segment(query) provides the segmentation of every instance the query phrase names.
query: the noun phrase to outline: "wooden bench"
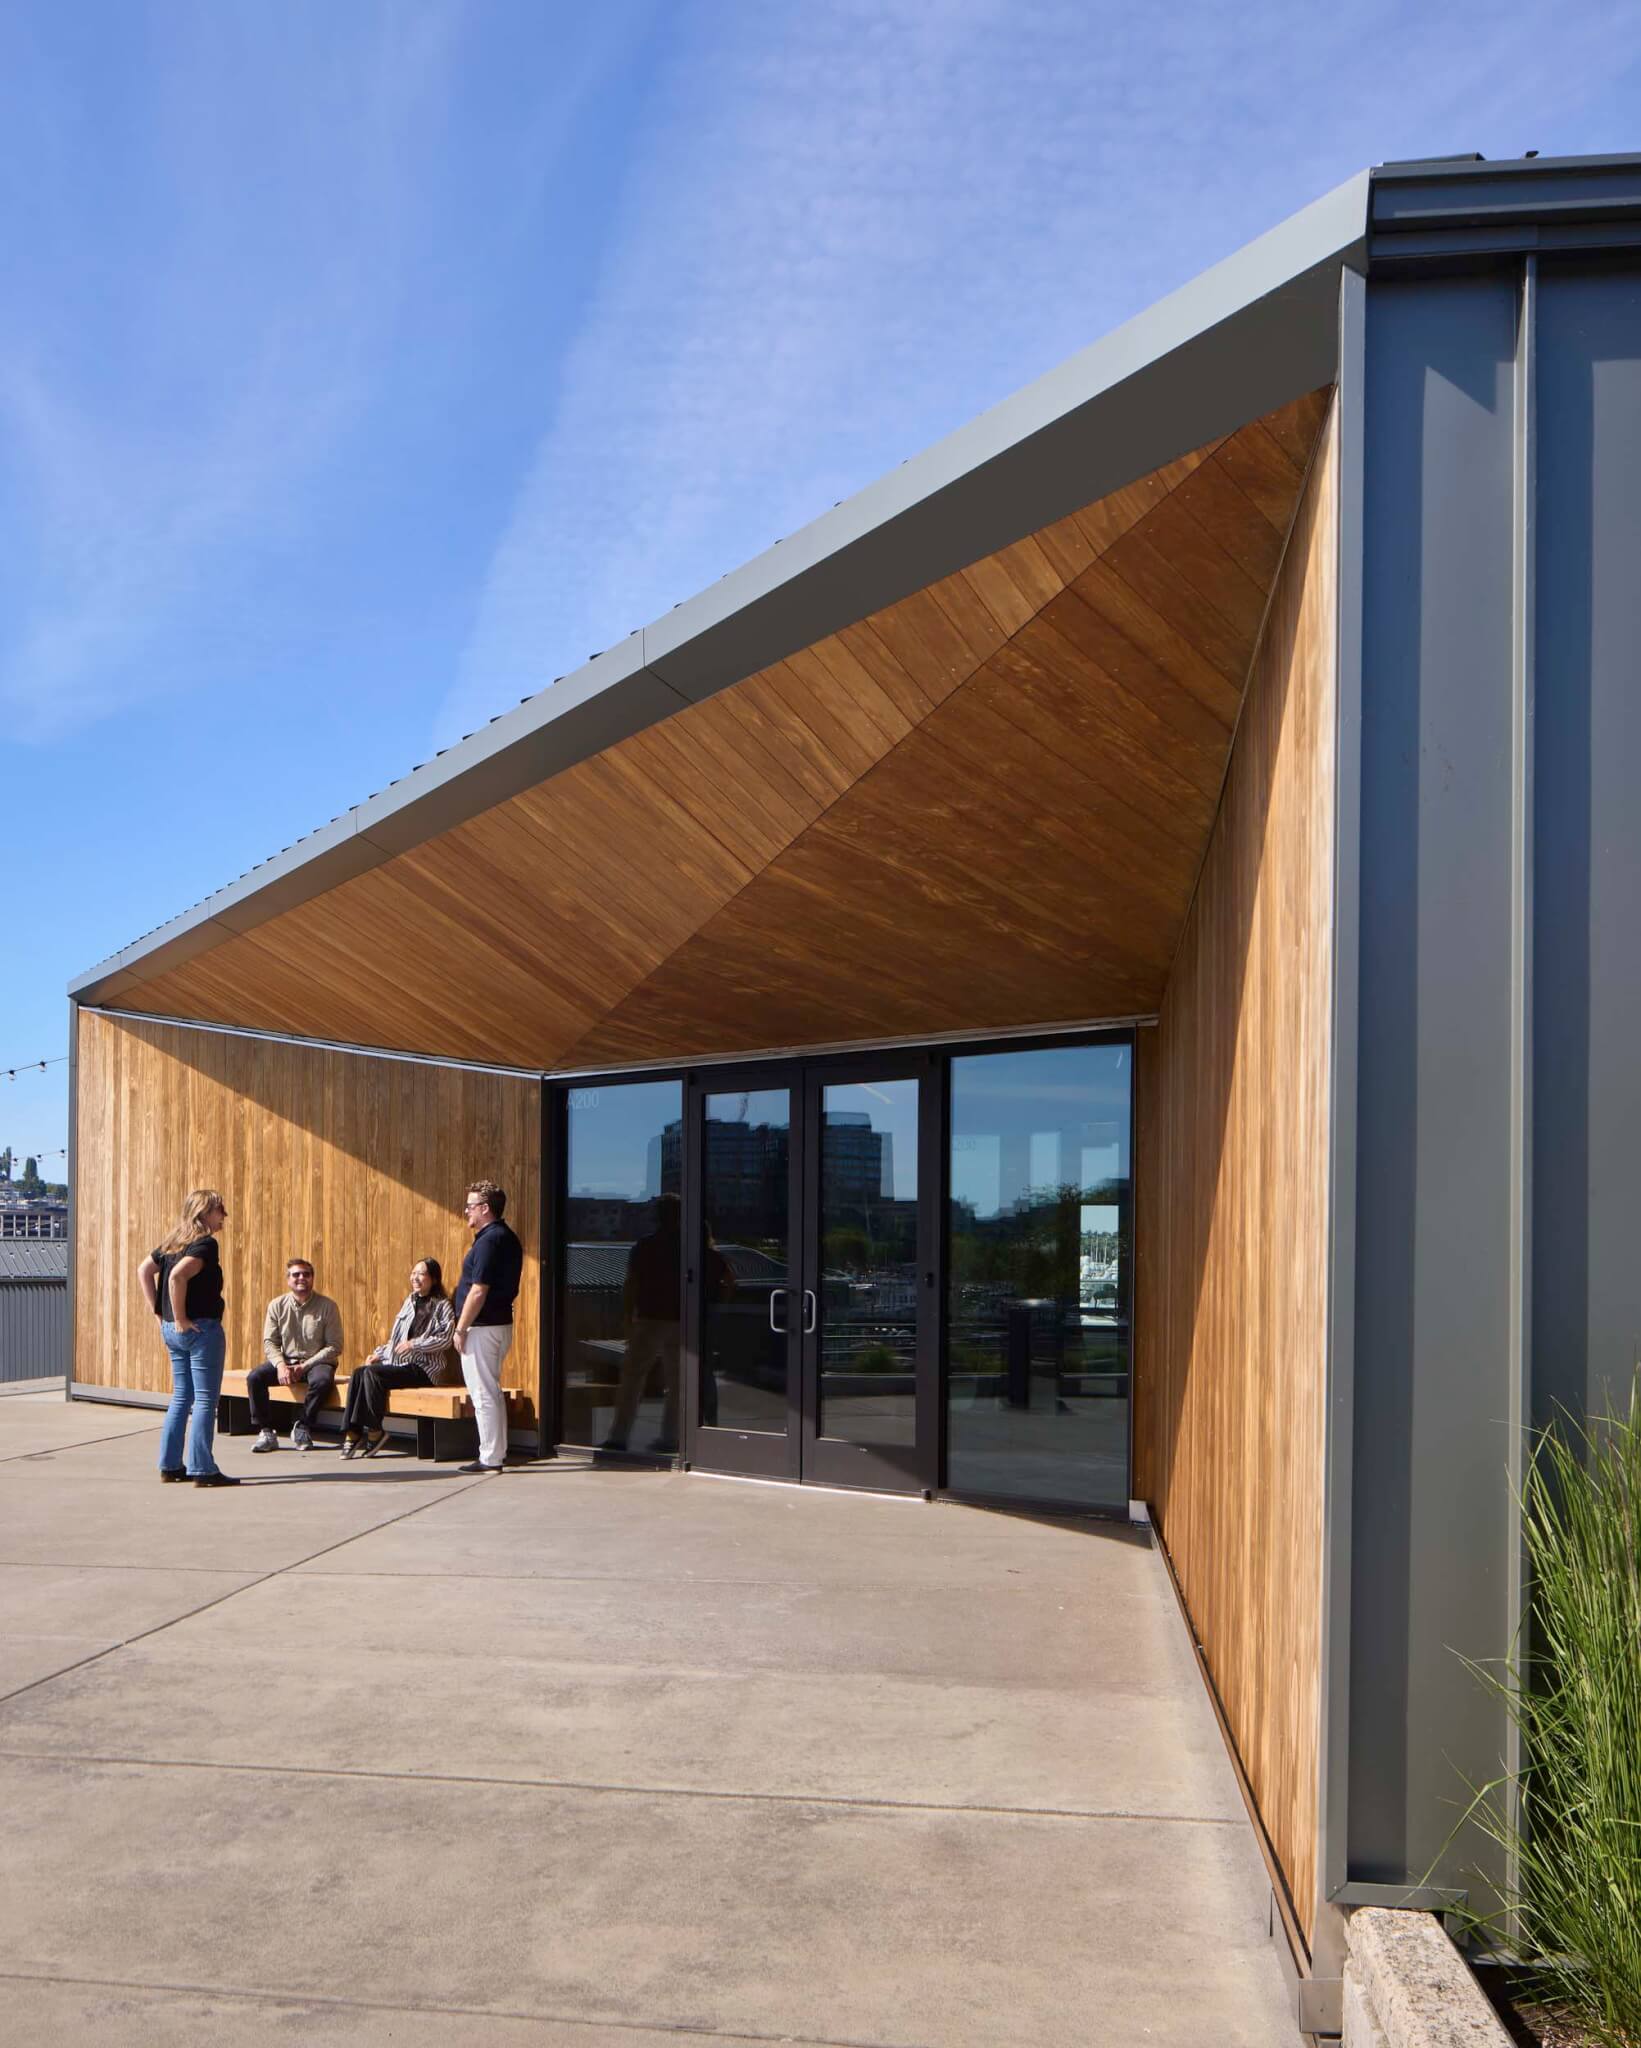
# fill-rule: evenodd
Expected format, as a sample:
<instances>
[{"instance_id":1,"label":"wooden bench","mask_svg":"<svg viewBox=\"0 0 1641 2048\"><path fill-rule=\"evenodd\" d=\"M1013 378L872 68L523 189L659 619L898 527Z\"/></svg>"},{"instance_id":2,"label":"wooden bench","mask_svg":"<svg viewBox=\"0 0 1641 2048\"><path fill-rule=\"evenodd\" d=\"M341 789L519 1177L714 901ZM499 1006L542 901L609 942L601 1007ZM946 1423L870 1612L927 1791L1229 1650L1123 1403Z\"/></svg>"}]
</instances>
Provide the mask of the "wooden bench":
<instances>
[{"instance_id":1,"label":"wooden bench","mask_svg":"<svg viewBox=\"0 0 1641 2048\"><path fill-rule=\"evenodd\" d=\"M442 1462L474 1459L478 1454L478 1437L472 1402L464 1384L390 1389L386 1413L415 1420L417 1457ZM229 1436L255 1434L246 1387L248 1375L245 1371L225 1372L218 1407L218 1431ZM296 1411L307 1395L301 1382L286 1386L276 1382L268 1389L271 1403ZM344 1409L350 1375L338 1375L323 1405L325 1412ZM514 1389L505 1389L510 1425L519 1417L525 1397ZM276 1414L276 1426L282 1426L287 1418Z\"/></svg>"}]
</instances>

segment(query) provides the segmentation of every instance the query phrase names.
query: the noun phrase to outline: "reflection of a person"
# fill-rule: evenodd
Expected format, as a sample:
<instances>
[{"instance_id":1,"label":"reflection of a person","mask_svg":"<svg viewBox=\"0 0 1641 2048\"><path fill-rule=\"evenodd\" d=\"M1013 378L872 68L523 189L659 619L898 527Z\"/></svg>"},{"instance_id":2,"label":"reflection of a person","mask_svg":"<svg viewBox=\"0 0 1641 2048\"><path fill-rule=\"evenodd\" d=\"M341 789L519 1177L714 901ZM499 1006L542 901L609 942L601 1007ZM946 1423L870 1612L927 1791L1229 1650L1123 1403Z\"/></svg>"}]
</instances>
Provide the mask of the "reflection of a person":
<instances>
[{"instance_id":1,"label":"reflection of a person","mask_svg":"<svg viewBox=\"0 0 1641 2048\"><path fill-rule=\"evenodd\" d=\"M704 1225L704 1298L707 1303L725 1302L733 1297L737 1289L737 1278L729 1260L716 1246L710 1222ZM718 1423L718 1392L713 1350L707 1345L703 1345L700 1382L701 1404L701 1423L712 1427Z\"/></svg>"},{"instance_id":2,"label":"reflection of a person","mask_svg":"<svg viewBox=\"0 0 1641 2048\"><path fill-rule=\"evenodd\" d=\"M636 1241L629 1253L623 1291L623 1356L613 1425L602 1449L625 1451L645 1390L658 1369L661 1377L663 1410L660 1435L650 1448L666 1454L678 1448L682 1269L681 1201L676 1193L663 1193L656 1200L654 1229ZM708 1299L719 1299L734 1288L734 1274L707 1232L705 1279Z\"/></svg>"},{"instance_id":3,"label":"reflection of a person","mask_svg":"<svg viewBox=\"0 0 1641 2048\"><path fill-rule=\"evenodd\" d=\"M652 1448L664 1452L677 1449L681 1294L681 1204L678 1195L665 1192L657 1198L655 1228L635 1242L629 1253L623 1291L623 1325L624 1347L614 1421L603 1449L617 1451L626 1449L640 1402L654 1370L660 1368L663 1390L662 1432Z\"/></svg>"}]
</instances>

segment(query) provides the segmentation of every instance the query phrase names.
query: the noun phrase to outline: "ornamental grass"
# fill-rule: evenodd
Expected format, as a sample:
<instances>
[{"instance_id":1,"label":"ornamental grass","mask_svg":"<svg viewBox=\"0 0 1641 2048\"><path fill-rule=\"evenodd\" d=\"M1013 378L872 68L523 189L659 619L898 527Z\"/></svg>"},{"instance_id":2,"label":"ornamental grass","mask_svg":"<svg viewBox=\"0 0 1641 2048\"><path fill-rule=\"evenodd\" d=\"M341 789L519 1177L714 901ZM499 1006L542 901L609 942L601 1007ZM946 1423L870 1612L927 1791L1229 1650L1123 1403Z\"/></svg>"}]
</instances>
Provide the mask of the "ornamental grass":
<instances>
[{"instance_id":1,"label":"ornamental grass","mask_svg":"<svg viewBox=\"0 0 1641 2048\"><path fill-rule=\"evenodd\" d=\"M1512 1877L1503 1918L1509 1944L1548 2002L1564 2007L1606 2048L1641 2048L1641 1378L1631 1385L1628 1412L1581 1426L1565 1416L1538 1438L1523 1489L1523 1527L1532 1584L1530 1643L1498 1667L1471 1666L1501 1701L1519 1731L1523 1764L1519 1779L1503 1778L1477 1792L1470 1815L1505 1852Z\"/></svg>"}]
</instances>

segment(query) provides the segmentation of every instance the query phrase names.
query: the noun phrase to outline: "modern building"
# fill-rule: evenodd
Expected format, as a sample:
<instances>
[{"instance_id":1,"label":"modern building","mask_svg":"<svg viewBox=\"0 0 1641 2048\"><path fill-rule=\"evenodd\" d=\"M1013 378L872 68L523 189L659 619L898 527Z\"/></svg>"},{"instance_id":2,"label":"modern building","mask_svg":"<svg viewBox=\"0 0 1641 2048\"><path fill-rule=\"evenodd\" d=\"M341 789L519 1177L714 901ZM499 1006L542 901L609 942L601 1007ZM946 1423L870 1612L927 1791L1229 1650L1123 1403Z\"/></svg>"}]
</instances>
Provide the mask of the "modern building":
<instances>
[{"instance_id":1,"label":"modern building","mask_svg":"<svg viewBox=\"0 0 1641 2048\"><path fill-rule=\"evenodd\" d=\"M1641 1154L1641 804L1641 158L1395 163L1359 176L849 502L75 982L74 1394L153 1399L165 1364L130 1274L188 1185L229 1191L224 1250L237 1356L289 1250L309 1251L354 1331L384 1328L408 1254L459 1254L458 1196L475 1173L504 1182L531 1255L511 1366L523 1443L599 1445L624 1397L668 1444L668 1377L681 1375L680 1457L695 1468L1123 1516L1146 1503L1176 1578L1264 1846L1308 2025L1327 2023L1350 1905L1441 1902L1498 1874L1481 1843L1451 1834L1466 1789L1511 1761L1509 1726L1462 1661L1505 1651L1526 1598L1512 1488L1530 1425L1628 1382L1641 1315L1632 1167ZM644 1371L627 1383L632 1259L648 1277ZM408 954L446 958L472 1000L405 983ZM295 943L308 963L298 1003L281 962Z\"/></svg>"},{"instance_id":2,"label":"modern building","mask_svg":"<svg viewBox=\"0 0 1641 2048\"><path fill-rule=\"evenodd\" d=\"M68 1233L68 1205L65 1199L47 1196L29 1197L18 1195L13 1197L0 1197L0 1240L66 1240Z\"/></svg>"}]
</instances>

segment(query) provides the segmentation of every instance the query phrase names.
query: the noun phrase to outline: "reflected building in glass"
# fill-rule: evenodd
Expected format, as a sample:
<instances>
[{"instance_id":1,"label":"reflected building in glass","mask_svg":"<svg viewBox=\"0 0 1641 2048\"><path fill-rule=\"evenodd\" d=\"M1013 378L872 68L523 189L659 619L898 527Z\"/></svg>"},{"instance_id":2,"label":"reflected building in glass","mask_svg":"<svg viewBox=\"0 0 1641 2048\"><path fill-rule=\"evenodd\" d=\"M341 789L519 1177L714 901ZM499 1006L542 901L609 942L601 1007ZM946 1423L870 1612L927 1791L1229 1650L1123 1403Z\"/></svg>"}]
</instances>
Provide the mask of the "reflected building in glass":
<instances>
[{"instance_id":1,"label":"reflected building in glass","mask_svg":"<svg viewBox=\"0 0 1641 2048\"><path fill-rule=\"evenodd\" d=\"M1131 1051L1127 1045L1036 1048L952 1059L946 1370L948 1486L967 1494L1120 1510L1128 1498Z\"/></svg>"},{"instance_id":2,"label":"reflected building in glass","mask_svg":"<svg viewBox=\"0 0 1641 2048\"><path fill-rule=\"evenodd\" d=\"M676 1451L681 1363L681 1156L663 1143L668 1124L677 1127L683 1091L676 1079L585 1087L568 1092L563 1270L563 1429L565 1442L615 1450L638 1447Z\"/></svg>"}]
</instances>

